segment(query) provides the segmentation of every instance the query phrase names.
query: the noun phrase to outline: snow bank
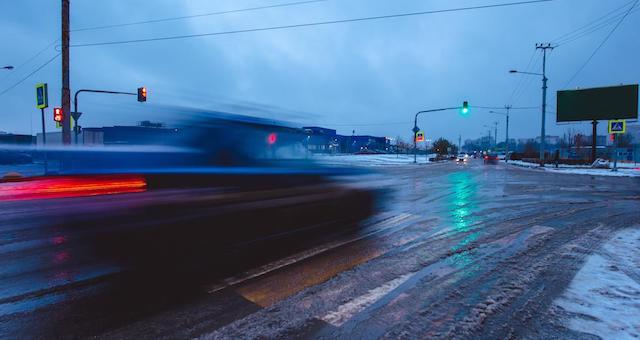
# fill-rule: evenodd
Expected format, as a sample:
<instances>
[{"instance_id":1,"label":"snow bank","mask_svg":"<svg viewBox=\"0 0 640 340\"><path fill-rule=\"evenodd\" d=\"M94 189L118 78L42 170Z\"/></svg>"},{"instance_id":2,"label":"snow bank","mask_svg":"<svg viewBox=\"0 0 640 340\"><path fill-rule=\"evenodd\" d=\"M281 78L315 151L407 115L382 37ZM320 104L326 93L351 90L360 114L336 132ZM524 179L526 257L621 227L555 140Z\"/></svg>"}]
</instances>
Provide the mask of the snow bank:
<instances>
[{"instance_id":1,"label":"snow bank","mask_svg":"<svg viewBox=\"0 0 640 340\"><path fill-rule=\"evenodd\" d=\"M546 171L558 173L601 176L626 177L640 177L640 168L635 168L627 167L618 169L618 171L614 172L609 169L598 169L587 166L573 166L561 164L556 169L554 164L547 164L545 168L541 168L536 164L514 160L508 162L509 165L520 166L520 167L540 169Z\"/></svg>"},{"instance_id":2,"label":"snow bank","mask_svg":"<svg viewBox=\"0 0 640 340\"><path fill-rule=\"evenodd\" d=\"M620 231L595 254L590 256L583 267L576 275L567 290L553 303L569 313L570 317L566 322L565 326L576 331L593 334L606 339L640 339L640 226L633 229Z\"/></svg>"},{"instance_id":3,"label":"snow bank","mask_svg":"<svg viewBox=\"0 0 640 340\"><path fill-rule=\"evenodd\" d=\"M347 155L314 155L313 159L323 164L336 165L365 166L388 166L413 165L414 157L413 155L399 154L365 154L355 155L349 154ZM427 163L425 155L418 155L417 160L418 164L425 164ZM429 157L435 157L435 155L429 155Z\"/></svg>"}]
</instances>

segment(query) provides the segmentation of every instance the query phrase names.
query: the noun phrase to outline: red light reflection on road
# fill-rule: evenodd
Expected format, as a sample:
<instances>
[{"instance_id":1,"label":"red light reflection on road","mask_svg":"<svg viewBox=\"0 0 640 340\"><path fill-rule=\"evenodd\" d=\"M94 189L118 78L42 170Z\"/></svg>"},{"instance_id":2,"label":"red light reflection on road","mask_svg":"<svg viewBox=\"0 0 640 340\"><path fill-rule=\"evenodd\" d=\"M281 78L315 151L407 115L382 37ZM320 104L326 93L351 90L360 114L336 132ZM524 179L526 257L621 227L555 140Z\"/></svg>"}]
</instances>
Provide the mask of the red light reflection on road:
<instances>
[{"instance_id":1,"label":"red light reflection on road","mask_svg":"<svg viewBox=\"0 0 640 340\"><path fill-rule=\"evenodd\" d=\"M13 182L0 183L0 201L15 201L41 199L49 199L104 195L141 192L146 191L146 182L144 177L136 175L105 175L103 176L68 176L42 177Z\"/></svg>"}]
</instances>

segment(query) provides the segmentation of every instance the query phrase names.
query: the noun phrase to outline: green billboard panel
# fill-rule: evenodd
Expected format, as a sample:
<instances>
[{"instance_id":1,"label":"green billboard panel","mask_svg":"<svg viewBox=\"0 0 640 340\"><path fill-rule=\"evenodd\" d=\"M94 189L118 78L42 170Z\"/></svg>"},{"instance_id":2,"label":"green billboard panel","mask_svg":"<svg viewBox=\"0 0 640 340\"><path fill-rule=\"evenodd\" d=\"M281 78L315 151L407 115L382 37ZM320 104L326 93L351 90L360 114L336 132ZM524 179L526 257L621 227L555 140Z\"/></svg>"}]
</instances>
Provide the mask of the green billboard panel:
<instances>
[{"instance_id":1,"label":"green billboard panel","mask_svg":"<svg viewBox=\"0 0 640 340\"><path fill-rule=\"evenodd\" d=\"M634 120L638 118L638 84L630 85L573 90L557 91L557 122L604 120L629 119Z\"/></svg>"}]
</instances>

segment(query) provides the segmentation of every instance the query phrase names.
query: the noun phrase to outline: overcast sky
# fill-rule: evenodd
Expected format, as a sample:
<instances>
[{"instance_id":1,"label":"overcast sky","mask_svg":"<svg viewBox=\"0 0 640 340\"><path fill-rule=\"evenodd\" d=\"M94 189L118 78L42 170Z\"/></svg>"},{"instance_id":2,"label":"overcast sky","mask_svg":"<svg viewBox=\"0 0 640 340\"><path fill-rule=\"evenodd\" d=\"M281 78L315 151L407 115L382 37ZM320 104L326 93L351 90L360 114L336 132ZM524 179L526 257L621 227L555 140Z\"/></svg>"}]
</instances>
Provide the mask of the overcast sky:
<instances>
[{"instance_id":1,"label":"overcast sky","mask_svg":"<svg viewBox=\"0 0 640 340\"><path fill-rule=\"evenodd\" d=\"M149 88L149 101L142 105L130 97L83 95L79 110L84 112L81 126L90 127L132 124L144 119L159 120L153 113L168 105L221 109L282 119L305 125L332 127L344 134L370 134L409 139L415 111L459 105L466 99L473 106L494 106L539 107L541 103L540 77L508 74L511 68L541 72L541 54L534 51L537 42L556 42L558 38L625 4L630 0L557 0L545 3L280 30L121 45L71 48L71 87L132 91L142 84ZM329 0L307 4L109 29L72 32L73 44L205 33L511 2L510 0ZM640 76L640 13L633 11L573 82L566 83L613 28L612 24L556 49L548 55L549 99L548 132L559 136L569 128L588 131L586 125L556 125L555 120L555 91L559 89L638 83ZM55 43L26 65L20 65L60 36L60 0L10 0L0 1L0 64L17 66L13 71L0 70L0 93L58 54ZM296 0L114 0L106 1L72 0L71 23L73 29L285 3ZM0 96L0 132L35 133L40 130L39 112L35 107L35 83L49 83L51 105L60 105L61 62L59 57L19 85ZM504 138L504 118L475 108L466 119L454 111L421 116L419 124L429 138L475 138L488 133L484 125L499 121L498 139ZM513 111L510 135L515 138L534 137L540 132L540 109ZM49 131L54 129L49 108L46 117Z\"/></svg>"}]
</instances>

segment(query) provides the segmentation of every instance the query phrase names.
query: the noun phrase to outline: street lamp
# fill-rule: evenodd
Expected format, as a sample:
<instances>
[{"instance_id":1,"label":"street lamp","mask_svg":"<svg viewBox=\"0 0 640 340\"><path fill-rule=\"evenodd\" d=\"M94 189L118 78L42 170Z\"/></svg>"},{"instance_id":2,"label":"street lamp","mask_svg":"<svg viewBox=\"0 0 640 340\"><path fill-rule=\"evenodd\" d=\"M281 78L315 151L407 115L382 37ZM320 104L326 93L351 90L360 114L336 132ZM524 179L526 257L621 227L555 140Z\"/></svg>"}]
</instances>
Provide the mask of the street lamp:
<instances>
[{"instance_id":1,"label":"street lamp","mask_svg":"<svg viewBox=\"0 0 640 340\"><path fill-rule=\"evenodd\" d=\"M547 83L548 79L545 72L546 68L547 67L543 66L543 73L524 72L515 70L510 70L510 73L515 73L531 75L540 76L542 77L543 86L542 89L542 109L541 128L541 132L540 136L541 140L540 145L540 166L544 168L545 160L545 140L546 134L545 130L546 118L546 105L547 87ZM543 65L545 64L543 61Z\"/></svg>"},{"instance_id":2,"label":"street lamp","mask_svg":"<svg viewBox=\"0 0 640 340\"><path fill-rule=\"evenodd\" d=\"M0 69L13 70L14 68L14 66L5 66Z\"/></svg>"},{"instance_id":3,"label":"street lamp","mask_svg":"<svg viewBox=\"0 0 640 340\"><path fill-rule=\"evenodd\" d=\"M548 49L553 49L554 47L549 44L536 44L536 49L540 49L543 50L543 72L541 73L526 72L514 70L508 71L511 73L516 73L539 76L542 76L542 80L543 84L542 89L542 116L541 120L542 122L541 127L540 160L540 166L544 168L545 160L545 143L546 135L545 131L546 109L547 85L548 78L546 76L546 54Z\"/></svg>"},{"instance_id":4,"label":"street lamp","mask_svg":"<svg viewBox=\"0 0 640 340\"><path fill-rule=\"evenodd\" d=\"M509 112L511 108L510 104L505 106L506 112L488 111L491 113L502 115L506 116L506 121L505 146L505 163L509 163L508 162L509 155L508 157L509 149Z\"/></svg>"}]
</instances>

